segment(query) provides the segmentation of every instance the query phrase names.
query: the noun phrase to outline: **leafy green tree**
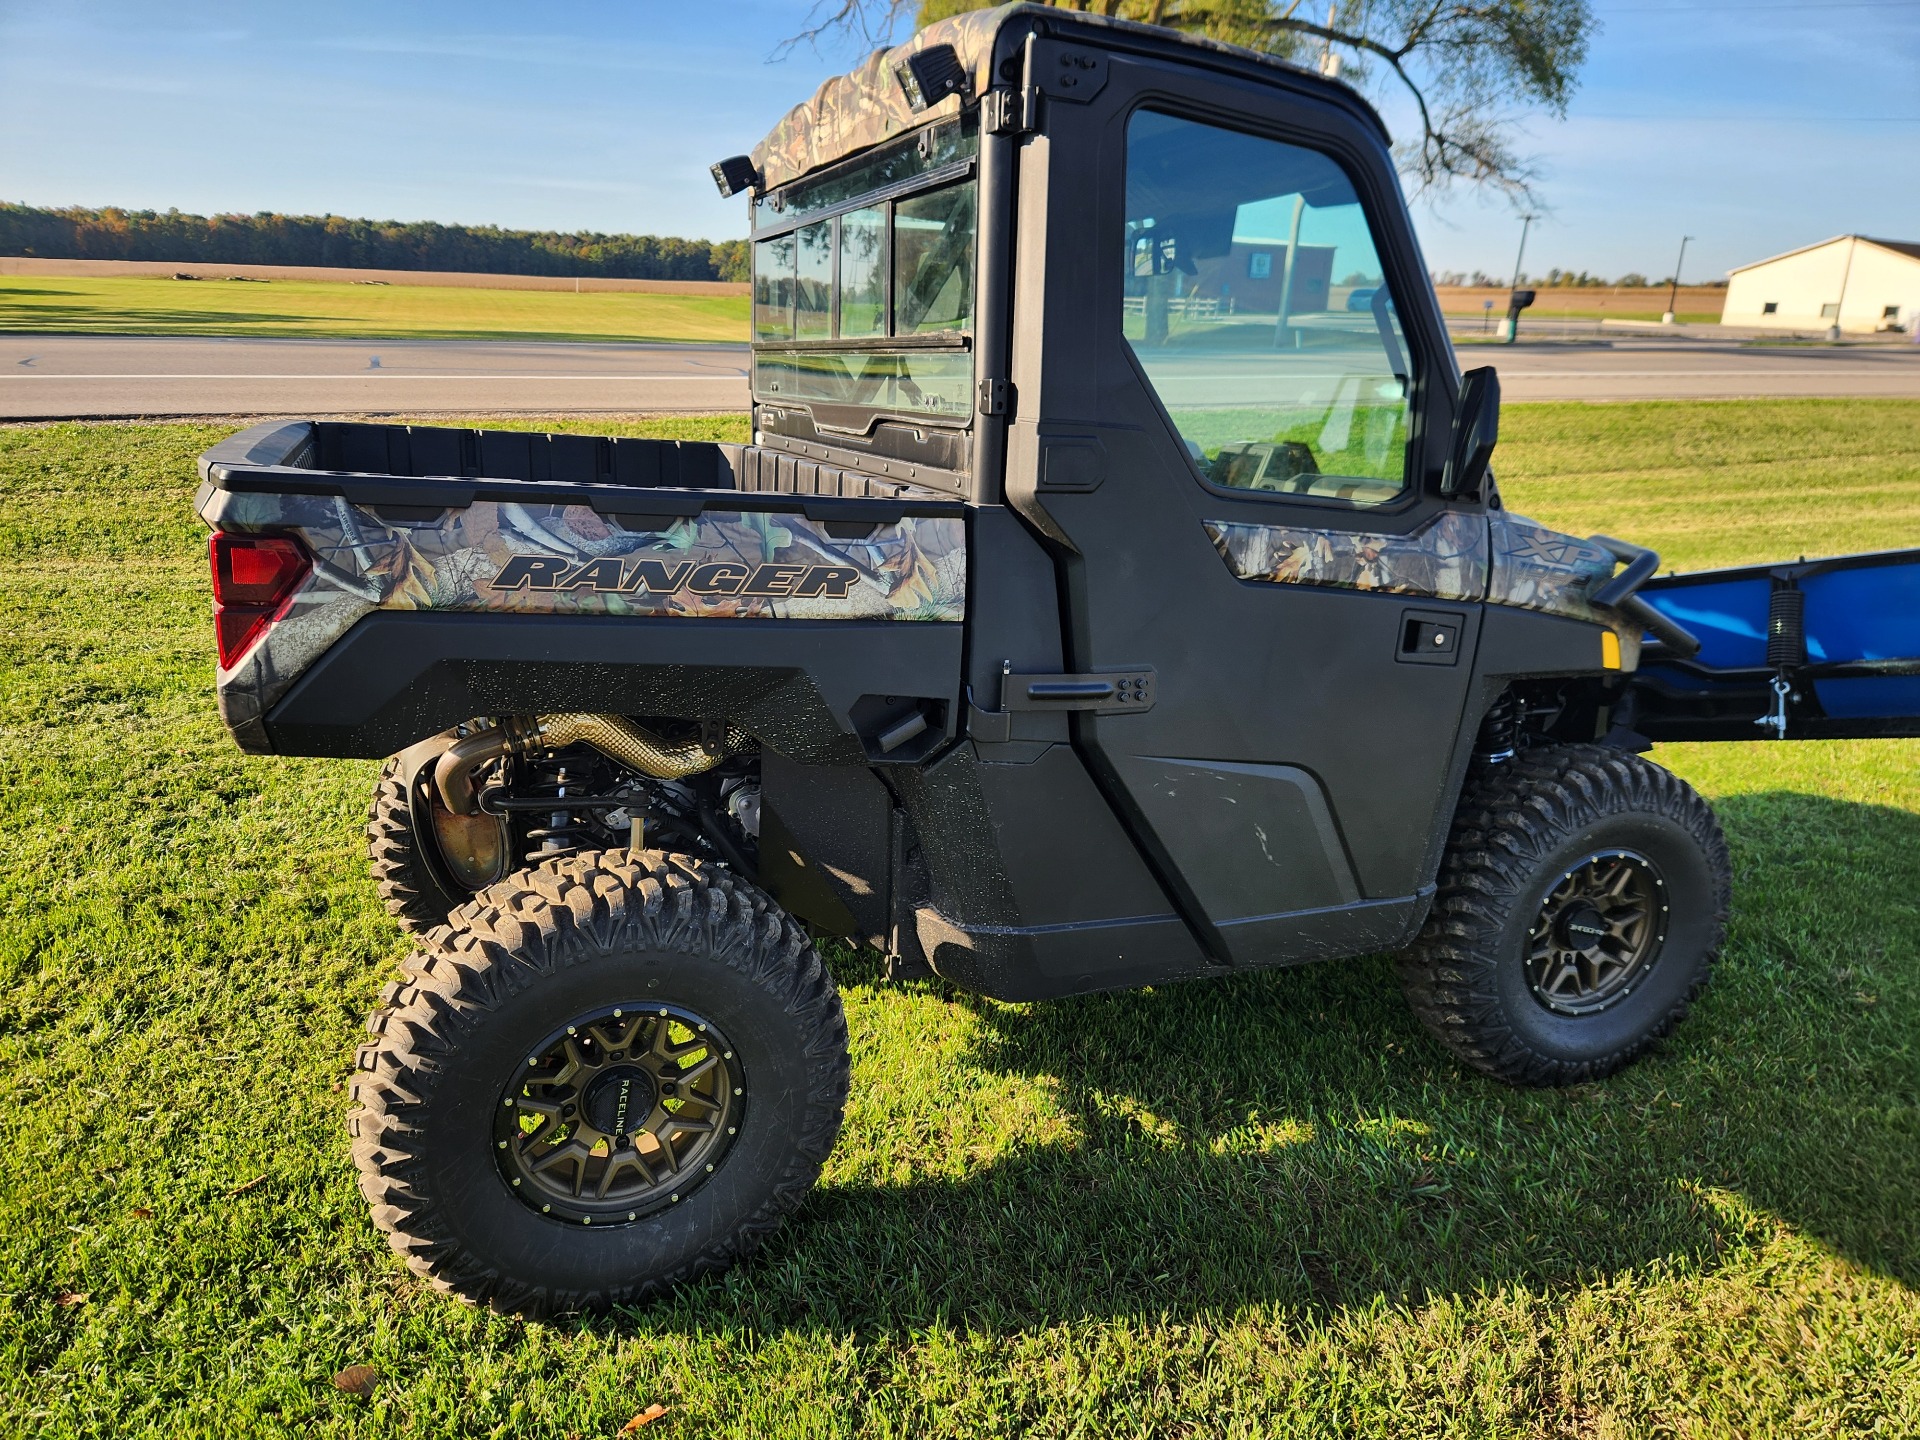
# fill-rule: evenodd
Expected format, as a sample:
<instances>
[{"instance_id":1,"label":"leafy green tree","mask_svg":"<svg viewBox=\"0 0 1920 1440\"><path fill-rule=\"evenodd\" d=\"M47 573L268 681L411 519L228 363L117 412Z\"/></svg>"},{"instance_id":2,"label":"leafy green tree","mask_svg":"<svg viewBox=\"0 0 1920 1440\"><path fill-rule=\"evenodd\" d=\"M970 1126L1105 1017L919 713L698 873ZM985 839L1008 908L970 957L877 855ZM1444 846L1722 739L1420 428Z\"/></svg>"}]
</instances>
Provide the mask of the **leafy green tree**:
<instances>
[{"instance_id":1,"label":"leafy green tree","mask_svg":"<svg viewBox=\"0 0 1920 1440\"><path fill-rule=\"evenodd\" d=\"M1333 0L1320 21L1317 0L1050 0L1063 8L1161 25L1270 53L1370 87L1378 81L1409 96L1419 115L1420 135L1397 147L1397 160L1417 191L1438 191L1458 180L1502 192L1517 203L1537 205L1535 164L1515 149L1511 137L1520 114L1538 109L1563 118L1597 25L1589 0ZM851 33L875 44L886 42L910 20L917 26L985 5L978 0L818 0L807 28L786 44L805 43L831 33Z\"/></svg>"}]
</instances>

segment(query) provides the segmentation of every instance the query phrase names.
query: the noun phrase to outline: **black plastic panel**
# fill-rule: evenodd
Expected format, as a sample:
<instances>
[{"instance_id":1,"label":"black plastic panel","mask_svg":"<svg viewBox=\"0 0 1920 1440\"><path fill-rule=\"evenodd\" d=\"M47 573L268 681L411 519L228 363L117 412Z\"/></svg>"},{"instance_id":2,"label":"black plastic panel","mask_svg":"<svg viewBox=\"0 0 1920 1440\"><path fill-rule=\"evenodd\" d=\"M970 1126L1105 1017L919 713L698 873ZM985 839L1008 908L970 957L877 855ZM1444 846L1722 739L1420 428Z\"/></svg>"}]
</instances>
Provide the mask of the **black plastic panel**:
<instances>
[{"instance_id":1,"label":"black plastic panel","mask_svg":"<svg viewBox=\"0 0 1920 1440\"><path fill-rule=\"evenodd\" d=\"M962 626L936 623L686 620L609 617L465 615L377 612L362 619L312 667L267 716L265 725L276 753L380 757L475 715L575 711L736 720L773 747L804 761L859 763L867 753L850 719L861 697L874 693L942 702L951 717L960 677Z\"/></svg>"}]
</instances>

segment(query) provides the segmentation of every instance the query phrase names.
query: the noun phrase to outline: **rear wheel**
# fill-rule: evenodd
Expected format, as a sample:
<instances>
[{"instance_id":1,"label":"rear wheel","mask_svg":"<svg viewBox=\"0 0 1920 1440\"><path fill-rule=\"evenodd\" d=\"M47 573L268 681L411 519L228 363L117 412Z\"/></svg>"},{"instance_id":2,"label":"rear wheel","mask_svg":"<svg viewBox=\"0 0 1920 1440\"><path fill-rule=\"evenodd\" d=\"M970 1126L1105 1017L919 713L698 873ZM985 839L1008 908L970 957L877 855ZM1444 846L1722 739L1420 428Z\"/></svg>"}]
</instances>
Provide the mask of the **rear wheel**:
<instances>
[{"instance_id":1,"label":"rear wheel","mask_svg":"<svg viewBox=\"0 0 1920 1440\"><path fill-rule=\"evenodd\" d=\"M1723 937L1731 886L1727 847L1711 810L1696 792L1669 772L1635 755L1590 745L1539 748L1482 773L1461 801L1432 910L1420 937L1399 962L1402 981L1416 1014L1448 1049L1475 1068L1515 1084L1548 1085L1595 1079L1621 1069L1682 1019L1706 979Z\"/></svg>"},{"instance_id":2,"label":"rear wheel","mask_svg":"<svg viewBox=\"0 0 1920 1440\"><path fill-rule=\"evenodd\" d=\"M799 928L763 894L720 867L662 852L594 852L511 875L460 910L410 963L408 979L392 987L356 1062L353 1154L375 1222L413 1269L440 1288L506 1312L539 1315L635 1303L670 1285L728 1265L752 1249L807 1194L838 1133L848 1087L847 1027L832 979Z\"/></svg>"},{"instance_id":3,"label":"rear wheel","mask_svg":"<svg viewBox=\"0 0 1920 1440\"><path fill-rule=\"evenodd\" d=\"M446 923L453 908L472 899L477 890L505 875L512 862L512 844L505 821L493 815L458 816L449 811L433 789L431 764L422 765L412 750L387 760L376 784L366 828L369 865L378 893L391 915L409 932L423 937Z\"/></svg>"}]
</instances>

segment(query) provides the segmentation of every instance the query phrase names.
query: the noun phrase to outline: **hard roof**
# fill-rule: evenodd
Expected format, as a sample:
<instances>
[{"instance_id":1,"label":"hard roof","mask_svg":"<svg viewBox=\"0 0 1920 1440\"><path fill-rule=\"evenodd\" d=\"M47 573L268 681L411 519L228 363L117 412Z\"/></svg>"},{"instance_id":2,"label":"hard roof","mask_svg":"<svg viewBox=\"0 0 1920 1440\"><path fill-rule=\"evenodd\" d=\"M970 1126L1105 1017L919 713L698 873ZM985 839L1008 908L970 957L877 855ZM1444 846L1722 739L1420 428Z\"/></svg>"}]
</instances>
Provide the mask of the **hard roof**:
<instances>
[{"instance_id":1,"label":"hard roof","mask_svg":"<svg viewBox=\"0 0 1920 1440\"><path fill-rule=\"evenodd\" d=\"M1744 265L1730 268L1728 274L1735 274L1849 240L1853 240L1897 253L1909 258L1920 260L1920 242L1904 242L1850 234L1843 234Z\"/></svg>"},{"instance_id":2,"label":"hard roof","mask_svg":"<svg viewBox=\"0 0 1920 1440\"><path fill-rule=\"evenodd\" d=\"M810 100L793 108L751 152L764 189L771 189L935 119L959 113L963 100L953 95L918 115L910 110L894 71L910 54L939 45L952 45L977 97L991 87L995 43L1003 26L1017 17L1044 18L1049 24L1094 27L1119 35L1150 37L1155 41L1288 72L1345 93L1378 124L1378 116L1347 87L1274 56L1142 24L1029 3L1011 3L993 9L964 12L932 24L898 47L876 51L854 71L825 81Z\"/></svg>"}]
</instances>

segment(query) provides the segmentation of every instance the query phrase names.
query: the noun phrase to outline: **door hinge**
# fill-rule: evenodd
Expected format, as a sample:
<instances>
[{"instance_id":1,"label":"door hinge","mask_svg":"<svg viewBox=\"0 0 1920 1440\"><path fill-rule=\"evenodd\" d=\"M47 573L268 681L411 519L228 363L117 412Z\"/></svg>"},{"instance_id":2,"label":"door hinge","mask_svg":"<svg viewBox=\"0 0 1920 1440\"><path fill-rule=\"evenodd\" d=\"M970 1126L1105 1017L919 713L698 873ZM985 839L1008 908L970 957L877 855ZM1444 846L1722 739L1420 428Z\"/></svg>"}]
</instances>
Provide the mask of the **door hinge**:
<instances>
[{"instance_id":1,"label":"door hinge","mask_svg":"<svg viewBox=\"0 0 1920 1440\"><path fill-rule=\"evenodd\" d=\"M981 101L981 126L987 133L997 135L1018 135L1036 129L1037 91L1028 87L1017 88L1003 87L986 92Z\"/></svg>"},{"instance_id":2,"label":"door hinge","mask_svg":"<svg viewBox=\"0 0 1920 1440\"><path fill-rule=\"evenodd\" d=\"M1014 400L1015 393L1012 381L988 378L981 381L979 385L978 411L983 415L994 416L1010 413Z\"/></svg>"}]
</instances>

